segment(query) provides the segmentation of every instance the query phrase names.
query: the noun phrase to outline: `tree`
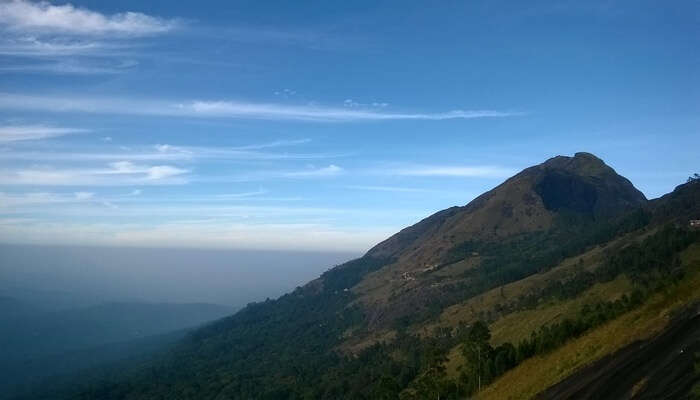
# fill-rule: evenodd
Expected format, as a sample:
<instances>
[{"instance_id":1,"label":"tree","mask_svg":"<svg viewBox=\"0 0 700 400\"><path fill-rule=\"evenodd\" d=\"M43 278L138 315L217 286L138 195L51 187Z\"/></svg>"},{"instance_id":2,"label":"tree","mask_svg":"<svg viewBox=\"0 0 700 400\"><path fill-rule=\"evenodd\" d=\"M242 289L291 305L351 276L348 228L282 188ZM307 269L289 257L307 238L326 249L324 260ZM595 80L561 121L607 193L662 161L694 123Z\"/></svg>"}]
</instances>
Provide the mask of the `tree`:
<instances>
[{"instance_id":1,"label":"tree","mask_svg":"<svg viewBox=\"0 0 700 400\"><path fill-rule=\"evenodd\" d=\"M473 342L480 343L487 343L490 341L491 337L490 331L487 325L482 321L478 321L473 324L469 330L468 336L468 340Z\"/></svg>"},{"instance_id":2,"label":"tree","mask_svg":"<svg viewBox=\"0 0 700 400\"><path fill-rule=\"evenodd\" d=\"M479 390L482 384L483 379L486 384L485 375L487 362L491 357L493 350L489 343L491 335L487 325L482 321L478 321L470 327L466 337L462 344L462 352L466 361L464 368L468 391L473 392Z\"/></svg>"}]
</instances>

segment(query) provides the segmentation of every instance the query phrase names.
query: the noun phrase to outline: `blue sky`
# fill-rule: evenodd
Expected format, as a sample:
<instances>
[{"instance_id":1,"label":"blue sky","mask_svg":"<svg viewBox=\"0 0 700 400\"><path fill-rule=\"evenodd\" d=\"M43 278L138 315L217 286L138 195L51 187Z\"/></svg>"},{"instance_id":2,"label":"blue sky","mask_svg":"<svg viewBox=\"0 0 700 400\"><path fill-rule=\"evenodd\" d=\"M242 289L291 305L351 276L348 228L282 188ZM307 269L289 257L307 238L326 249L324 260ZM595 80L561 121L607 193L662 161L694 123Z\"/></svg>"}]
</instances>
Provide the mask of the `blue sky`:
<instances>
[{"instance_id":1,"label":"blue sky","mask_svg":"<svg viewBox=\"0 0 700 400\"><path fill-rule=\"evenodd\" d=\"M523 2L483 1L426 3L422 2L286 2L234 1L162 2L120 1L41 2L0 0L0 241L15 243L86 244L360 251L437 210L465 203L522 169L559 154L590 151L604 159L652 199L667 192L697 170L700 120L700 4L696 1L545 1Z\"/></svg>"}]
</instances>

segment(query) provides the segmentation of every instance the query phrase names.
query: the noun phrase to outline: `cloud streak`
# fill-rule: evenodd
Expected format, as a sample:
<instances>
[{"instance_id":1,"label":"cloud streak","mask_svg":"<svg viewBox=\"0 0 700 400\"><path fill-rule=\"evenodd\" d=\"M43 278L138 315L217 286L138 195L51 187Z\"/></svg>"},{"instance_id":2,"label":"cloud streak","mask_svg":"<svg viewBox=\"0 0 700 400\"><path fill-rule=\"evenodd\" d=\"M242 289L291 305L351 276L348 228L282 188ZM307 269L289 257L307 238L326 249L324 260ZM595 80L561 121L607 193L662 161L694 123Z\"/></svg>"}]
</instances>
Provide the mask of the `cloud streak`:
<instances>
[{"instance_id":1,"label":"cloud streak","mask_svg":"<svg viewBox=\"0 0 700 400\"><path fill-rule=\"evenodd\" d=\"M0 126L0 143L5 143L30 140L38 140L62 136L75 133L81 133L88 132L88 130L75 128L58 127L43 125L10 125L6 126Z\"/></svg>"},{"instance_id":2,"label":"cloud streak","mask_svg":"<svg viewBox=\"0 0 700 400\"><path fill-rule=\"evenodd\" d=\"M118 74L126 72L139 63L132 61L124 61L117 63L97 63L84 61L70 60L61 60L53 62L40 62L1 66L0 73L50 73L64 75L80 74L83 75L109 74Z\"/></svg>"},{"instance_id":3,"label":"cloud streak","mask_svg":"<svg viewBox=\"0 0 700 400\"><path fill-rule=\"evenodd\" d=\"M343 188L354 190L371 191L385 192L408 193L422 193L431 192L432 190L428 189L407 187L389 186L362 185L361 185L347 185Z\"/></svg>"},{"instance_id":4,"label":"cloud streak","mask_svg":"<svg viewBox=\"0 0 700 400\"><path fill-rule=\"evenodd\" d=\"M178 21L159 18L136 12L126 12L108 15L82 8L75 7L71 4L53 5L47 1L33 2L22 0L11 0L0 3L0 25L11 31L59 33L77 35L113 35L142 36L162 33L172 30L178 25Z\"/></svg>"},{"instance_id":5,"label":"cloud streak","mask_svg":"<svg viewBox=\"0 0 700 400\"><path fill-rule=\"evenodd\" d=\"M0 93L0 109L13 110L53 112L133 115L167 117L216 118L337 122L408 120L442 120L509 117L523 115L522 113L491 110L460 110L432 113L410 113L388 112L377 110L364 110L307 105L290 105L270 103L219 101L198 101L176 102L172 101L120 98L99 98L28 95L8 93Z\"/></svg>"},{"instance_id":6,"label":"cloud streak","mask_svg":"<svg viewBox=\"0 0 700 400\"><path fill-rule=\"evenodd\" d=\"M56 204L77 203L91 201L94 199L94 193L81 191L82 192L66 193L42 192L16 193L16 194L0 192L0 208L14 208L26 206L38 206L52 204Z\"/></svg>"},{"instance_id":7,"label":"cloud streak","mask_svg":"<svg viewBox=\"0 0 700 400\"><path fill-rule=\"evenodd\" d=\"M400 176L429 177L473 177L496 178L503 178L511 176L517 172L515 169L497 166L455 166L433 165L424 165L420 166L411 166L405 167L384 169L379 171L380 174L386 174Z\"/></svg>"},{"instance_id":8,"label":"cloud streak","mask_svg":"<svg viewBox=\"0 0 700 400\"><path fill-rule=\"evenodd\" d=\"M65 161L118 161L122 160L137 161L176 161L215 160L255 161L292 160L310 160L344 157L348 154L332 153L282 153L242 150L238 147L229 148L186 146L157 145L153 147L141 147L125 150L99 151L6 151L0 150L0 160Z\"/></svg>"},{"instance_id":9,"label":"cloud streak","mask_svg":"<svg viewBox=\"0 0 700 400\"><path fill-rule=\"evenodd\" d=\"M330 177L339 175L344 173L344 169L336 165L331 164L325 167L317 168L311 168L307 170L303 170L283 173L283 177L298 178L307 178L326 177Z\"/></svg>"},{"instance_id":10,"label":"cloud streak","mask_svg":"<svg viewBox=\"0 0 700 400\"><path fill-rule=\"evenodd\" d=\"M99 168L84 168L62 169L43 167L36 167L0 170L0 185L29 185L36 186L40 185L55 186L106 186L139 185L181 184L189 182L184 177L190 170L168 165L141 165L126 161L111 162L107 167Z\"/></svg>"}]
</instances>

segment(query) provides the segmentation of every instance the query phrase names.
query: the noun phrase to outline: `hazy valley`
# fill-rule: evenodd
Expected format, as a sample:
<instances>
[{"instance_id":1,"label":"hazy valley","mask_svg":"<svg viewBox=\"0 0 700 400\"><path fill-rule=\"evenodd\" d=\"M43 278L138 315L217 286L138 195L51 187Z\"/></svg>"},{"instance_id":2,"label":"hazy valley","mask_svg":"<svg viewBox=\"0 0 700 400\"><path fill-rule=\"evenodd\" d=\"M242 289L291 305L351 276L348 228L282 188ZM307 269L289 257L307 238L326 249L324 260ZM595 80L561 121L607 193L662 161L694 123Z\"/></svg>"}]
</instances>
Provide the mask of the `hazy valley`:
<instances>
[{"instance_id":1,"label":"hazy valley","mask_svg":"<svg viewBox=\"0 0 700 400\"><path fill-rule=\"evenodd\" d=\"M573 396L643 398L657 393L672 393L677 399L697 393L700 376L696 371L698 342L697 330L700 274L700 231L689 225L700 213L700 181L692 179L661 198L648 200L627 180L590 153L578 153L573 157L557 157L525 170L466 205L441 211L394 235L368 251L364 256L327 270L320 277L279 298L251 304L234 314L183 335L162 353L116 372L109 370L46 396L113 399L182 398L439 398L561 398ZM597 369L613 368L620 377L600 387L591 386L587 366L598 361ZM626 355L647 348L654 362ZM663 365L674 365L674 375L663 374Z\"/></svg>"}]
</instances>

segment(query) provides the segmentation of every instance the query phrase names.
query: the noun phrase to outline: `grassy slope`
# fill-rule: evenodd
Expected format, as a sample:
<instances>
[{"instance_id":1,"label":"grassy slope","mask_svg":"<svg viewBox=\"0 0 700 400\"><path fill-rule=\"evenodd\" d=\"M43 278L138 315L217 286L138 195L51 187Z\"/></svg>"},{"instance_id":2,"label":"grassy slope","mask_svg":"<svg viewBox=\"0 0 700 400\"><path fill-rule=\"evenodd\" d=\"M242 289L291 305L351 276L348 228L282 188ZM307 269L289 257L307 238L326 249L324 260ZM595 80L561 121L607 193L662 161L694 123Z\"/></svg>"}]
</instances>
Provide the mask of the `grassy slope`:
<instances>
[{"instance_id":1,"label":"grassy slope","mask_svg":"<svg viewBox=\"0 0 700 400\"><path fill-rule=\"evenodd\" d=\"M572 257L563 261L560 265L548 271L530 276L521 280L507 284L501 287L495 288L461 303L446 308L435 322L415 325L410 328L410 332L424 337L432 335L434 329L438 327L455 327L460 322L471 323L480 319L480 312L494 312L497 305L516 301L519 297L527 294L533 290L545 286L548 282L556 280L563 280L575 275L580 267L589 270L593 270L599 266L603 250L611 245L619 243L623 239L619 239L603 246L598 246L579 256ZM396 332L392 330L378 330L355 340L348 334L346 340L339 348L342 352L349 354L356 354L374 344L394 337ZM461 358L455 361L455 356L460 357L458 349L454 349L448 358L452 361L447 364L461 363ZM366 279L362 282L374 282L379 287L378 281L376 277L373 279ZM474 260L470 259L469 268L475 268ZM393 290L390 286L386 284L381 290ZM371 294L377 296L379 291L375 291ZM579 261L583 261L580 265Z\"/></svg>"},{"instance_id":2,"label":"grassy slope","mask_svg":"<svg viewBox=\"0 0 700 400\"><path fill-rule=\"evenodd\" d=\"M479 394L478 399L528 399L571 374L581 367L599 359L635 341L647 339L662 331L669 321L674 311L692 302L700 300L700 245L695 244L684 252L683 260L688 272L687 277L679 284L653 296L642 306L602 326L548 354L527 360L514 369L508 372Z\"/></svg>"},{"instance_id":3,"label":"grassy slope","mask_svg":"<svg viewBox=\"0 0 700 400\"><path fill-rule=\"evenodd\" d=\"M497 305L512 302L534 290L545 286L549 281L564 280L577 274L582 269L592 271L601 265L604 250L621 246L632 241L639 242L656 230L635 232L616 239L606 244L595 247L580 255L568 258L556 267L543 273L535 274L521 280L493 289L459 304L449 307L443 311L437 322L413 329L414 332L424 336L430 335L434 328L440 326L456 326L460 321L472 323L478 320L480 312L495 311ZM631 291L631 285L627 277L619 277L613 281L595 285L582 293L574 299L564 301L550 302L540 305L537 309L520 311L502 316L498 315L490 325L493 346L509 341L516 344L542 325L560 320L578 313L583 304L614 300ZM445 365L447 376L455 380L459 375L459 367L465 362L458 345L449 352Z\"/></svg>"},{"instance_id":4,"label":"grassy slope","mask_svg":"<svg viewBox=\"0 0 700 400\"><path fill-rule=\"evenodd\" d=\"M455 326L461 321L469 323L479 320L479 312L494 311L498 304L506 304L517 300L520 296L527 295L530 291L545 286L548 282L556 280L564 280L576 274L579 265L588 270L596 269L601 259L603 249L608 246L595 248L579 256L572 257L563 261L560 265L548 271L530 276L521 280L495 288L459 304L446 308L441 314L437 323L428 325L423 328L421 333L428 334L437 326ZM583 263L579 264L580 259Z\"/></svg>"},{"instance_id":5,"label":"grassy slope","mask_svg":"<svg viewBox=\"0 0 700 400\"><path fill-rule=\"evenodd\" d=\"M525 310L509 314L497 320L489 327L492 334L491 344L496 346L506 342L517 344L523 339L530 337L531 332L536 330L543 325L563 320L568 317L574 317L580 310L584 304L594 304L598 302L615 300L626 293L631 293L632 286L626 277L621 276L611 282L601 283L595 285L571 300L550 302L532 310ZM459 376L459 367L465 362L458 345L450 351L445 367L448 377L455 379Z\"/></svg>"},{"instance_id":6,"label":"grassy slope","mask_svg":"<svg viewBox=\"0 0 700 400\"><path fill-rule=\"evenodd\" d=\"M574 318L580 311L584 304L593 304L605 301L613 301L632 292L632 286L629 280L623 275L610 282L598 283L575 298L564 301L554 301L541 305L535 309L522 311L509 314L493 323L490 327L492 335L492 344L496 346L506 342L519 343L522 339L529 338L531 332L540 328L540 326L562 321L566 318Z\"/></svg>"}]
</instances>

